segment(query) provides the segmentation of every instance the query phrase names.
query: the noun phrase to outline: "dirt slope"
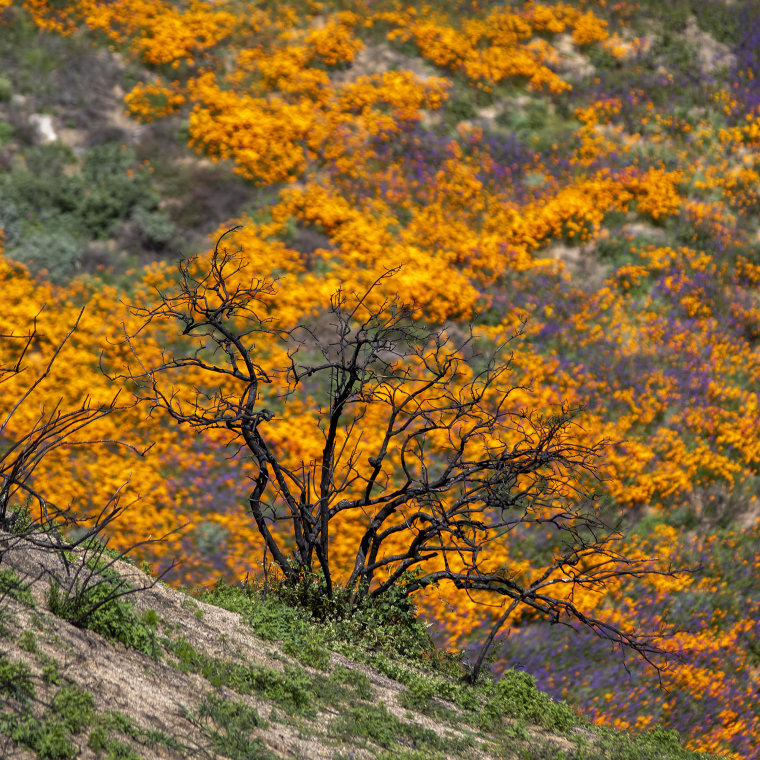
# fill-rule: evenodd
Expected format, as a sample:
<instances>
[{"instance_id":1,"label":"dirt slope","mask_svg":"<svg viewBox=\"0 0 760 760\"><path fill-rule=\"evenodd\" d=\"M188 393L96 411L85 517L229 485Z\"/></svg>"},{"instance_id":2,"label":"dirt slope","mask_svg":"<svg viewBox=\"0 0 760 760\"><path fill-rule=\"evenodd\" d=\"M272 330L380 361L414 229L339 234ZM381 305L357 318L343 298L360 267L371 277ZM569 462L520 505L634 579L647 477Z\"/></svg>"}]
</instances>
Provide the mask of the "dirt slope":
<instances>
[{"instance_id":1,"label":"dirt slope","mask_svg":"<svg viewBox=\"0 0 760 760\"><path fill-rule=\"evenodd\" d=\"M409 758L503 757L503 744L476 728L457 721L461 711L454 704L434 699L446 720L437 720L402 705L407 687L377 671L333 652L309 668L308 656L295 659L273 643L258 637L242 615L204 603L155 581L130 564L100 556L110 569L141 591L120 598L123 616L111 615L109 637L75 625L50 611L50 582L61 584L63 598L81 598L81 586L111 588L76 556L52 550L49 537L41 536L34 543L8 533L0 533L0 582L5 592L2 602L4 634L0 640L0 689L3 693L5 723L0 722L0 758L58 757L154 759L183 757L286 758L364 758L402 756L393 750L410 751ZM532 729L521 738L550 743L556 751L571 750L573 741ZM128 647L113 638L122 632L137 642ZM35 729L19 730L18 724L33 715ZM154 637L146 648L140 632ZM31 688L18 690L28 678ZM99 551L89 557L93 565Z\"/></svg>"}]
</instances>

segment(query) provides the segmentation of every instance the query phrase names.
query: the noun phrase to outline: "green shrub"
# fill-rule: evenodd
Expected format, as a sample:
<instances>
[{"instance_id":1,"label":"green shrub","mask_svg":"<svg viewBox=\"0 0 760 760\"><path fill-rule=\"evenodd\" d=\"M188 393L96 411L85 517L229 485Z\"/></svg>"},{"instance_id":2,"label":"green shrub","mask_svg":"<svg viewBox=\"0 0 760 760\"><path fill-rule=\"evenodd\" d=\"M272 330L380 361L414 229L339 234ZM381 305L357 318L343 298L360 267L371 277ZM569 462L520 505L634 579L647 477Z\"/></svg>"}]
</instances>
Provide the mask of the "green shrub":
<instances>
[{"instance_id":1,"label":"green shrub","mask_svg":"<svg viewBox=\"0 0 760 760\"><path fill-rule=\"evenodd\" d=\"M39 656L42 670L42 678L45 683L50 684L60 684L61 677L58 668L58 663L51 657L41 653Z\"/></svg>"},{"instance_id":2,"label":"green shrub","mask_svg":"<svg viewBox=\"0 0 760 760\"><path fill-rule=\"evenodd\" d=\"M456 89L446 103L444 109L445 118L453 126L462 121L471 121L477 117L477 108L473 103L470 94L468 90L464 90Z\"/></svg>"},{"instance_id":3,"label":"green shrub","mask_svg":"<svg viewBox=\"0 0 760 760\"><path fill-rule=\"evenodd\" d=\"M91 694L81 690L76 685L70 685L64 687L57 692L53 698L51 706L51 711L55 717L70 733L75 734L81 733L91 722L94 714L94 701Z\"/></svg>"},{"instance_id":4,"label":"green shrub","mask_svg":"<svg viewBox=\"0 0 760 760\"><path fill-rule=\"evenodd\" d=\"M77 158L68 146L52 143L26 149L9 172L0 174L0 227L4 228L6 253L13 259L24 262L36 270L45 269L55 281L68 279L75 274L88 242L94 239L108 239L121 230L125 222L133 220L146 246L161 248L176 232L169 216L158 208L159 196L152 187L149 174L138 164L134 151L115 143L108 143L90 148L85 154L80 171L76 170ZM0 121L0 145L12 136Z\"/></svg>"},{"instance_id":5,"label":"green shrub","mask_svg":"<svg viewBox=\"0 0 760 760\"><path fill-rule=\"evenodd\" d=\"M522 671L507 671L493 687L492 692L479 714L482 724L487 727L498 725L504 717L522 719L542 726L548 730L561 732L579 723L579 719L566 703L553 701L549 696L537 689L535 678Z\"/></svg>"},{"instance_id":6,"label":"green shrub","mask_svg":"<svg viewBox=\"0 0 760 760\"><path fill-rule=\"evenodd\" d=\"M11 739L17 744L32 750L43 760L73 760L79 753L63 725L55 722L43 722L31 715L22 716L17 714L2 714L0 718L0 732Z\"/></svg>"},{"instance_id":7,"label":"green shrub","mask_svg":"<svg viewBox=\"0 0 760 760\"><path fill-rule=\"evenodd\" d=\"M277 596L275 591L271 591L265 598L260 588L253 583L233 586L219 582L211 589L203 592L200 597L203 601L242 615L246 618L259 636L270 641L279 641L297 635L305 635L309 629L310 616L305 610L295 608L283 603Z\"/></svg>"},{"instance_id":8,"label":"green shrub","mask_svg":"<svg viewBox=\"0 0 760 760\"><path fill-rule=\"evenodd\" d=\"M83 162L81 176L84 191L79 200L77 214L83 227L95 238L105 238L111 235L118 221L128 218L137 207L155 208L158 199L150 192L146 174L137 169L134 151L116 143L107 143L91 148L87 153Z\"/></svg>"},{"instance_id":9,"label":"green shrub","mask_svg":"<svg viewBox=\"0 0 760 760\"><path fill-rule=\"evenodd\" d=\"M30 509L28 505L18 506L11 512L10 519L11 532L15 535L25 535L31 529L34 524Z\"/></svg>"},{"instance_id":10,"label":"green shrub","mask_svg":"<svg viewBox=\"0 0 760 760\"><path fill-rule=\"evenodd\" d=\"M38 652L38 648L36 638L32 631L27 630L22 633L18 640L19 647L25 651L32 653Z\"/></svg>"},{"instance_id":11,"label":"green shrub","mask_svg":"<svg viewBox=\"0 0 760 760\"><path fill-rule=\"evenodd\" d=\"M167 213L161 210L150 210L138 205L133 215L134 220L147 246L156 249L160 249L176 235L176 227ZM218 549L218 542L214 548Z\"/></svg>"},{"instance_id":12,"label":"green shrub","mask_svg":"<svg viewBox=\"0 0 760 760\"><path fill-rule=\"evenodd\" d=\"M405 707L426 712L429 708L431 701L437 694L434 682L431 679L422 678L411 681L407 691L401 695L401 703Z\"/></svg>"},{"instance_id":13,"label":"green shrub","mask_svg":"<svg viewBox=\"0 0 760 760\"><path fill-rule=\"evenodd\" d=\"M270 584L265 597L261 587L252 582L236 587L220 583L200 596L204 601L244 615L258 635L269 640L285 642L284 650L304 663L325 668L330 659L326 649L332 648L346 653L350 647L377 652L382 651L407 659L424 660L424 664L461 675L461 664L442 654L435 646L425 626L418 620L413 600L405 596L404 587L414 577L411 573L401 584L376 600L366 599L358 605L352 605L350 593L338 586L334 587L333 597L329 599L320 574L302 579L298 586L289 586L277 580Z\"/></svg>"},{"instance_id":14,"label":"green shrub","mask_svg":"<svg viewBox=\"0 0 760 760\"><path fill-rule=\"evenodd\" d=\"M0 657L0 692L20 701L28 700L34 698L35 692L31 670L28 665L22 662L13 662L5 657Z\"/></svg>"},{"instance_id":15,"label":"green shrub","mask_svg":"<svg viewBox=\"0 0 760 760\"><path fill-rule=\"evenodd\" d=\"M258 715L255 709L243 703L212 694L207 695L200 707L198 714L203 732L210 741L213 750L223 756L237 760L273 760L276 756L269 750L261 739L249 736L253 730L267 725Z\"/></svg>"},{"instance_id":16,"label":"green shrub","mask_svg":"<svg viewBox=\"0 0 760 760\"><path fill-rule=\"evenodd\" d=\"M69 176L65 170L75 159L69 150L54 144L31 149L24 154L24 161L17 160L10 172L0 174L0 224L5 229L7 249L19 244L29 232L39 228L46 229L50 232L63 228L69 230L77 228L76 222L66 216L75 209L81 186L75 177Z\"/></svg>"},{"instance_id":17,"label":"green shrub","mask_svg":"<svg viewBox=\"0 0 760 760\"><path fill-rule=\"evenodd\" d=\"M30 607L35 607L35 602L28 585L24 584L13 567L0 570L0 596L8 596Z\"/></svg>"},{"instance_id":18,"label":"green shrub","mask_svg":"<svg viewBox=\"0 0 760 760\"><path fill-rule=\"evenodd\" d=\"M637 735L617 732L607 728L599 729L596 747L598 755L610 760L642 760L652 758L663 758L663 760L695 760L706 756L699 753L693 752L684 748L681 740L676 731L657 726Z\"/></svg>"},{"instance_id":19,"label":"green shrub","mask_svg":"<svg viewBox=\"0 0 760 760\"><path fill-rule=\"evenodd\" d=\"M77 582L73 588L68 591L63 590L57 580L51 580L47 598L48 606L52 613L79 627L86 628L100 634L109 640L121 642L124 646L135 649L155 658L159 653L159 645L154 629L135 612L133 603L118 595L129 587L115 572L111 573L85 583Z\"/></svg>"},{"instance_id":20,"label":"green shrub","mask_svg":"<svg viewBox=\"0 0 760 760\"><path fill-rule=\"evenodd\" d=\"M40 227L30 230L16 243L8 246L6 252L9 257L26 265L35 271L46 270L51 281L60 282L70 278L76 274L85 248L85 242L83 238L68 230L57 227L54 223L49 227Z\"/></svg>"},{"instance_id":21,"label":"green shrub","mask_svg":"<svg viewBox=\"0 0 760 760\"><path fill-rule=\"evenodd\" d=\"M315 621L340 623L341 636L368 649L389 651L413 659L430 656L435 649L426 627L418 620L416 606L413 599L406 594L406 586L418 578L419 572L409 572L402 577L397 585L378 598L365 597L356 604L349 590L338 586L333 588L333 597L329 598L321 574L303 578L298 586L290 587L284 584L278 588L278 594L286 604L300 607L307 611Z\"/></svg>"}]
</instances>

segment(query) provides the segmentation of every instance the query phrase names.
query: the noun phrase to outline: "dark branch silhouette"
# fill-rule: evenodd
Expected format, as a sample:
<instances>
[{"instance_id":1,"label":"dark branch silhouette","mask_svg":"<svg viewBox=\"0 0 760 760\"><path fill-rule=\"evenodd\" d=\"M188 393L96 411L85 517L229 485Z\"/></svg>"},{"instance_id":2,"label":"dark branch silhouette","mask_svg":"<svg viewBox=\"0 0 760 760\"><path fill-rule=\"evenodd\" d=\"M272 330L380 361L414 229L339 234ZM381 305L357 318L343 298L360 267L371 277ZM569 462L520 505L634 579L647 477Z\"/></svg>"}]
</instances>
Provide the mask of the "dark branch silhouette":
<instances>
[{"instance_id":1,"label":"dark branch silhouette","mask_svg":"<svg viewBox=\"0 0 760 760\"><path fill-rule=\"evenodd\" d=\"M271 556L289 584L320 569L327 596L333 595L336 567L331 555L331 526L347 515L362 524L348 576L340 579L357 605L401 586L408 594L442 581L472 595L484 594L504 608L483 645L470 678L476 679L496 635L516 614L540 616L554 623L582 625L601 638L638 654L659 669L662 654L659 631L640 635L591 614L576 599L581 591L602 591L610 582L675 571L658 568L654 559L630 559L617 550L622 535L600 518L592 493L597 459L605 444L584 445L575 410L566 407L544 415L515 407L510 379L510 343L480 354L474 333L455 339L457 331L429 327L394 297L382 300L379 295L397 271L389 270L362 294L336 292L327 309L327 319L282 331L267 315L277 302L276 282L249 275L244 253L223 248L224 239L235 227L220 238L208 261L182 260L176 290L159 294L154 306L134 305L131 312L142 319L142 330L124 337L136 361L126 375L140 396L184 426L199 431L226 429L251 464L250 512ZM277 415L287 415L289 404L315 404L324 446L315 461L295 461L271 434L275 412L265 404L278 387ZM552 557L530 572L494 566L491 552L517 530L554 533ZM137 340L149 324L161 324L175 349L150 366L142 360ZM264 370L276 350L289 359L275 370ZM177 391L183 374L192 372L189 393ZM374 444L368 449L363 431L372 424Z\"/></svg>"},{"instance_id":2,"label":"dark branch silhouette","mask_svg":"<svg viewBox=\"0 0 760 760\"><path fill-rule=\"evenodd\" d=\"M65 408L62 400L41 408L31 423L24 428L14 419L25 405L35 403L35 393L47 378L55 377L56 360L81 321L83 309L65 336L56 344L44 369L26 381L25 357L45 337L39 334L36 316L26 334L7 334L0 336L5 364L0 367L0 384L6 394L14 394L7 413L0 424L0 562L23 568L16 592L22 591L44 576L49 576L60 606L70 612L68 619L76 625L84 625L97 610L121 597L152 587L160 580L135 573L141 585L135 586L126 575L111 572L116 563L137 547L161 541L166 537L141 541L120 552L106 553L108 540L104 535L108 527L135 504L122 504L122 494L128 480L113 493L103 506L77 514L73 505L51 500L47 493L58 490L35 476L35 471L44 460L58 450L103 444L120 446L139 455L145 454L126 441L109 439L83 439L80 434L97 421L131 407L134 402L122 403L118 392L106 403L96 404L88 396L72 408ZM10 392L8 383L13 379L22 381Z\"/></svg>"}]
</instances>

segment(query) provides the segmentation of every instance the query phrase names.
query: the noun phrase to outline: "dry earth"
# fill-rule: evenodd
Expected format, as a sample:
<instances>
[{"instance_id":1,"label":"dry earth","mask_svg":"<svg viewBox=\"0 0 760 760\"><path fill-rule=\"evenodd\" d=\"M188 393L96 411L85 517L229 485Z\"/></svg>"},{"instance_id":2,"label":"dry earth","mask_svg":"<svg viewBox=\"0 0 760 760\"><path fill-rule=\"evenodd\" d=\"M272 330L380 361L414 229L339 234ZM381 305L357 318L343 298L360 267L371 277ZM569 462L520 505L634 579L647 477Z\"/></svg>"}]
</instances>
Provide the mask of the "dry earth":
<instances>
[{"instance_id":1,"label":"dry earth","mask_svg":"<svg viewBox=\"0 0 760 760\"><path fill-rule=\"evenodd\" d=\"M384 705L392 716L436 733L444 740L469 736L475 740L466 755L472 759L494 757L488 737L474 729L449 726L403 707L398 698L406 687L376 671L332 651L327 669L311 668L286 655L277 645L259 638L242 616L200 601L156 581L127 562L114 562L112 567L140 591L129 596L138 612L154 610L159 619L158 634L164 641L184 638L196 651L207 657L283 672L289 665L313 676L325 676L340 666L369 681L372 696L360 703L346 685L346 705L320 705L315 716L273 716L274 704L261 697L217 689L199 674L180 670L178 660L168 650L156 659L59 618L48 610L48 591L51 578L70 585L80 564L78 558L70 558L67 565L50 547L48 538L32 543L12 534L0 532L0 570L14 569L33 595L34 608L8 596L3 599L5 635L0 640L0 657L27 664L34 675L38 716L49 705L55 690L70 683L93 695L96 714L118 711L144 732L158 730L181 741L182 751L158 744L150 745L119 735L119 739L145 760L217 756L198 715L203 699L212 693L253 707L267 723L254 731L274 755L285 758L374 758L380 748L360 739L354 747L336 738L327 725L341 713L359 704ZM0 758L32 758L38 756L0 735ZM72 737L84 760L104 757L87 745L87 731ZM530 735L552 743L559 750L575 746L565 738L530 729ZM55 662L60 679L57 685L44 682L43 663ZM31 631L37 646L31 651L23 643ZM451 713L459 712L453 703L444 703Z\"/></svg>"}]
</instances>

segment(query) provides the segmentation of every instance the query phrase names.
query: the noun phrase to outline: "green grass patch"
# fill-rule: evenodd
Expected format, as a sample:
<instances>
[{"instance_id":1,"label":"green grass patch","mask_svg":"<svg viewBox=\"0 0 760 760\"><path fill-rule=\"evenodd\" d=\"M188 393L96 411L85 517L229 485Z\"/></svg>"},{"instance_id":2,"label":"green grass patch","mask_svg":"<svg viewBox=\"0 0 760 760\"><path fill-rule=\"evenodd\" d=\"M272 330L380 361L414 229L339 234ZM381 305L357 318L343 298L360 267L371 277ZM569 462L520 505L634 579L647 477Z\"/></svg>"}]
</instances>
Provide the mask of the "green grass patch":
<instances>
[{"instance_id":1,"label":"green grass patch","mask_svg":"<svg viewBox=\"0 0 760 760\"><path fill-rule=\"evenodd\" d=\"M347 668L339 664L331 673L329 677L330 681L338 685L351 688L355 693L358 699L366 701L372 698L373 693L370 680L365 673Z\"/></svg>"},{"instance_id":2,"label":"green grass patch","mask_svg":"<svg viewBox=\"0 0 760 760\"><path fill-rule=\"evenodd\" d=\"M52 613L81 628L86 628L100 634L111 641L117 641L129 648L135 649L155 658L159 655L160 649L156 635L155 626L136 613L133 603L122 594L132 592L130 585L114 571L105 570L95 580L91 577L84 582L76 582L70 590L64 590L56 579L51 580L47 597L48 607Z\"/></svg>"},{"instance_id":3,"label":"green grass patch","mask_svg":"<svg viewBox=\"0 0 760 760\"><path fill-rule=\"evenodd\" d=\"M499 725L505 717L524 720L552 731L565 732L572 727L583 723L565 702L556 702L543 692L537 689L535 678L522 671L507 671L488 691L487 699L478 712L478 722L485 728L492 728Z\"/></svg>"},{"instance_id":4,"label":"green grass patch","mask_svg":"<svg viewBox=\"0 0 760 760\"><path fill-rule=\"evenodd\" d=\"M273 760L277 757L266 745L262 739L251 736L253 731L266 726L266 722L261 719L255 709L243 703L215 694L206 695L198 711L198 723L204 735L209 742L214 753L235 760Z\"/></svg>"},{"instance_id":5,"label":"green grass patch","mask_svg":"<svg viewBox=\"0 0 760 760\"><path fill-rule=\"evenodd\" d=\"M453 754L461 758L473 745L472 740L462 739L449 734L444 740L436 732L412 723L405 722L390 713L383 703L352 708L332 721L328 729L331 734L340 740L365 746L370 743L388 750L418 749L427 753L425 757L430 757L432 752L434 757Z\"/></svg>"},{"instance_id":6,"label":"green grass patch","mask_svg":"<svg viewBox=\"0 0 760 760\"><path fill-rule=\"evenodd\" d=\"M96 716L93 727L88 738L88 746L96 752L103 754L102 760L139 760L140 756L131 746L114 735L120 734L145 747L152 748L159 746L163 746L173 750L181 756L192 756L191 749L175 738L159 730L143 730L136 727L132 721L122 713L117 711L109 711Z\"/></svg>"},{"instance_id":7,"label":"green grass patch","mask_svg":"<svg viewBox=\"0 0 760 760\"><path fill-rule=\"evenodd\" d=\"M35 689L32 678L32 672L30 667L26 663L20 662L14 662L5 657L0 657L0 693L8 696L18 701L24 701L31 700L35 695Z\"/></svg>"},{"instance_id":8,"label":"green grass patch","mask_svg":"<svg viewBox=\"0 0 760 760\"><path fill-rule=\"evenodd\" d=\"M35 635L32 631L27 630L27 631L22 632L18 639L18 646L25 651L32 653L38 652L38 647Z\"/></svg>"},{"instance_id":9,"label":"green grass patch","mask_svg":"<svg viewBox=\"0 0 760 760\"><path fill-rule=\"evenodd\" d=\"M386 654L389 661L408 661L459 678L463 673L461 661L436 647L423 623L418 619L413 601L405 597L402 587L374 601L367 601L353 608L349 595L342 588L336 588L334 598L329 600L317 576L294 589L275 584L264 594L263 589L254 583L237 586L218 584L200 595L202 600L242 615L258 635L270 641L282 642L283 651L307 666L325 669L329 666L329 651L336 651L363 662L368 662L378 654Z\"/></svg>"},{"instance_id":10,"label":"green grass patch","mask_svg":"<svg viewBox=\"0 0 760 760\"><path fill-rule=\"evenodd\" d=\"M594 757L603 758L607 760L649 760L649 758L661 758L669 760L704 760L705 755L684 748L677 732L659 727L655 728L637 735L632 735L616 732L611 729L600 729L595 749L597 753Z\"/></svg>"},{"instance_id":11,"label":"green grass patch","mask_svg":"<svg viewBox=\"0 0 760 760\"><path fill-rule=\"evenodd\" d=\"M23 663L13 663L3 657L0 661L0 691L7 696L3 703L4 710L0 715L0 732L18 745L27 748L44 760L71 760L80 754L71 736L82 733L91 722L94 714L92 695L73 685L65 686L57 691L40 718L33 710L35 691L30 668Z\"/></svg>"},{"instance_id":12,"label":"green grass patch","mask_svg":"<svg viewBox=\"0 0 760 760\"><path fill-rule=\"evenodd\" d=\"M91 722L94 714L94 703L92 695L73 685L62 687L54 696L51 705L51 710L56 717L66 728L70 733L75 734L81 733Z\"/></svg>"},{"instance_id":13,"label":"green grass patch","mask_svg":"<svg viewBox=\"0 0 760 760\"><path fill-rule=\"evenodd\" d=\"M35 607L35 602L28 585L24 583L13 568L0 569L0 597L6 596L14 599L29 607Z\"/></svg>"},{"instance_id":14,"label":"green grass patch","mask_svg":"<svg viewBox=\"0 0 760 760\"><path fill-rule=\"evenodd\" d=\"M183 637L175 641L167 642L167 648L178 658L181 669L200 674L213 685L221 689L228 688L242 694L256 694L265 699L272 701L287 711L305 715L315 715L314 696L311 679L304 671L294 668L286 668L284 672L265 667L233 662L207 656L197 651Z\"/></svg>"}]
</instances>

